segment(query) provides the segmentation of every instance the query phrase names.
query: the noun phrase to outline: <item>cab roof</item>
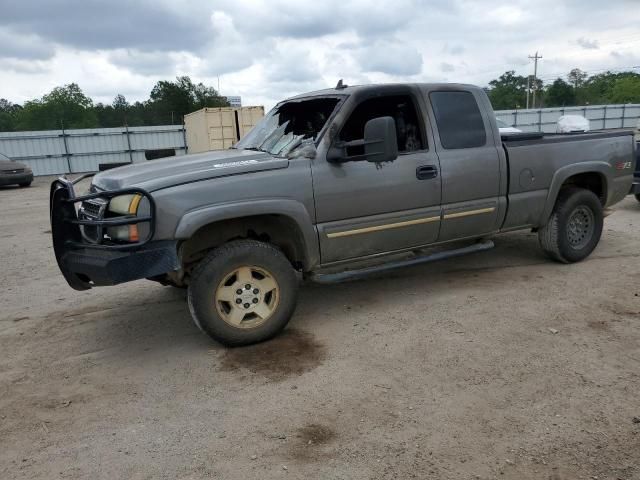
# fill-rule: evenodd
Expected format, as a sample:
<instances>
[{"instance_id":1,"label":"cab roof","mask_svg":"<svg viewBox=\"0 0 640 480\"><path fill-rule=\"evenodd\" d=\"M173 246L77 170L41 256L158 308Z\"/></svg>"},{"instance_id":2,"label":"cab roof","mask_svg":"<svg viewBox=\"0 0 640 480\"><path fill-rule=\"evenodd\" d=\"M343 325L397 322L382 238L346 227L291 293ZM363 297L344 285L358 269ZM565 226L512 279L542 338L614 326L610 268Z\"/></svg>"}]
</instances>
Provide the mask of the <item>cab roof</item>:
<instances>
[{"instance_id":1,"label":"cab roof","mask_svg":"<svg viewBox=\"0 0 640 480\"><path fill-rule=\"evenodd\" d=\"M346 96L356 93L372 92L377 90L382 92L395 90L402 87L419 88L431 90L476 90L480 88L472 84L449 83L386 83L384 84L373 84L346 86L339 88L329 88L300 94L289 98L284 101L315 97L343 95Z\"/></svg>"}]
</instances>

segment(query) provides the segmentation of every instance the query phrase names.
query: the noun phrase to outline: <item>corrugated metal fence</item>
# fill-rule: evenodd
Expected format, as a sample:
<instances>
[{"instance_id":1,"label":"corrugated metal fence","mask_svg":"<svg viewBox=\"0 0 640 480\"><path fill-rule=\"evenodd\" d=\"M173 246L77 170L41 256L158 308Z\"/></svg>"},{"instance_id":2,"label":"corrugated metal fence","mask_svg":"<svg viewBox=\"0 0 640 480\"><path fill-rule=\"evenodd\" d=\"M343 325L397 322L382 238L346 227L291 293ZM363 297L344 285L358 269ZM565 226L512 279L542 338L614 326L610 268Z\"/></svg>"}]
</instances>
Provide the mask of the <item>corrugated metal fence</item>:
<instances>
[{"instance_id":1,"label":"corrugated metal fence","mask_svg":"<svg viewBox=\"0 0 640 480\"><path fill-rule=\"evenodd\" d=\"M159 150L169 150L165 154L185 155L186 151L185 133L183 127L179 125L131 127L23 132L0 132L0 152L14 160L24 163L31 167L36 175L43 175L99 171L99 164L140 162L157 155Z\"/></svg>"},{"instance_id":2,"label":"corrugated metal fence","mask_svg":"<svg viewBox=\"0 0 640 480\"><path fill-rule=\"evenodd\" d=\"M155 155L153 151L164 150L173 150L174 155L182 155L186 153L185 130L180 124L163 126L41 131L31 132L0 132L0 152L31 167L36 175L89 172L99 170L99 164L137 162L141 162ZM640 119L640 104L593 106L496 111L496 116L509 124L526 131L555 132L558 118L566 114L576 114L584 116L590 120L591 129L628 128L636 128Z\"/></svg>"},{"instance_id":3,"label":"corrugated metal fence","mask_svg":"<svg viewBox=\"0 0 640 480\"><path fill-rule=\"evenodd\" d=\"M551 133L555 132L558 118L563 115L580 115L590 120L591 130L619 128L636 128L640 119L640 104L627 104L625 105L609 105L587 106L517 110L511 110L495 111L496 116L508 124L527 132L540 132Z\"/></svg>"}]
</instances>

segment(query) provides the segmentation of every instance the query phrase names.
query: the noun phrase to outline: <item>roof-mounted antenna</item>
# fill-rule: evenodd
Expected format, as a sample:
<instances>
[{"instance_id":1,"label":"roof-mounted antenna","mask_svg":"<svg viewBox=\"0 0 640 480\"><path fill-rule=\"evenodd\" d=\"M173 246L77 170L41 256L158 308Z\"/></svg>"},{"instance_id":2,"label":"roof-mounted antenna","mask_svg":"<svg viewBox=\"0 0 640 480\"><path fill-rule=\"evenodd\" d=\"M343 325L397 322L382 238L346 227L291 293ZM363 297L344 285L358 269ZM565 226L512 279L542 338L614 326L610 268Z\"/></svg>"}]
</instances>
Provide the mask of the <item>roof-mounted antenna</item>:
<instances>
[{"instance_id":1,"label":"roof-mounted antenna","mask_svg":"<svg viewBox=\"0 0 640 480\"><path fill-rule=\"evenodd\" d=\"M345 89L349 86L345 84L343 84L343 79L340 79L337 84L335 88L337 90Z\"/></svg>"}]
</instances>

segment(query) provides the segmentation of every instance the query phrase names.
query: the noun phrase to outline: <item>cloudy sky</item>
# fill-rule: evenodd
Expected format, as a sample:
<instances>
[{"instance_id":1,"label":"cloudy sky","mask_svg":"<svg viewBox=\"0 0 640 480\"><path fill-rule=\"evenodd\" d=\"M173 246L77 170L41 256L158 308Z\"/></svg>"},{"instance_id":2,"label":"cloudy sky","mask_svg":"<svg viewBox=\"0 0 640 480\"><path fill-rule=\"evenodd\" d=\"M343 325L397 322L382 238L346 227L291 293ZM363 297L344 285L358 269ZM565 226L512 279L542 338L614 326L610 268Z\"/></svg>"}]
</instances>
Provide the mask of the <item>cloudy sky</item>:
<instances>
[{"instance_id":1,"label":"cloudy sky","mask_svg":"<svg viewBox=\"0 0 640 480\"><path fill-rule=\"evenodd\" d=\"M543 58L539 64L539 76L547 81L576 67L595 74L606 69L640 69L640 0L395 0L391 1L355 0L0 0L0 96L19 103L40 96L56 86L76 81L94 100L109 103L118 92L131 101L146 99L156 81L185 74L216 87L219 75L222 95L242 95L244 104L263 104L270 107L278 100L293 94L334 85L340 77L348 84L405 81L446 81L484 84L511 68L524 75L534 70L528 55L539 51Z\"/></svg>"}]
</instances>

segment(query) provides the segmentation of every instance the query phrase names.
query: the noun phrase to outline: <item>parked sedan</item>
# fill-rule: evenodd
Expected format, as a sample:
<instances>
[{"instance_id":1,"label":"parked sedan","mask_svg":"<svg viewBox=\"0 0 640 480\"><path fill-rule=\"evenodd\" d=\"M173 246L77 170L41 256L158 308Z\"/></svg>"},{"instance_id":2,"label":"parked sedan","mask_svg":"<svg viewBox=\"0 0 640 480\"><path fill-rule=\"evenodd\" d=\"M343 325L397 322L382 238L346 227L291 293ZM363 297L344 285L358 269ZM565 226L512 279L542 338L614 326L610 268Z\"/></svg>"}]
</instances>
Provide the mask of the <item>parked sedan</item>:
<instances>
[{"instance_id":1,"label":"parked sedan","mask_svg":"<svg viewBox=\"0 0 640 480\"><path fill-rule=\"evenodd\" d=\"M0 186L7 185L18 185L21 187L26 187L30 186L33 180L33 172L29 167L21 163L13 161L4 155L0 153Z\"/></svg>"}]
</instances>

